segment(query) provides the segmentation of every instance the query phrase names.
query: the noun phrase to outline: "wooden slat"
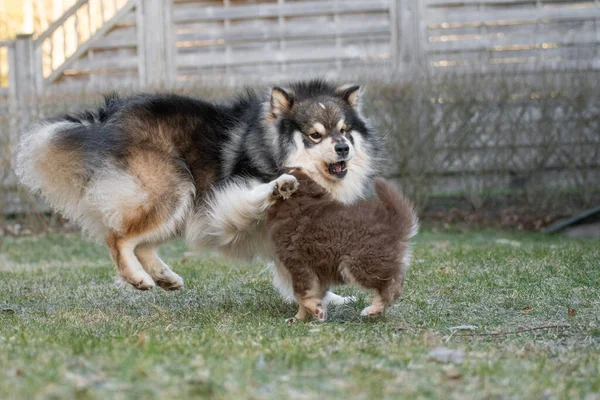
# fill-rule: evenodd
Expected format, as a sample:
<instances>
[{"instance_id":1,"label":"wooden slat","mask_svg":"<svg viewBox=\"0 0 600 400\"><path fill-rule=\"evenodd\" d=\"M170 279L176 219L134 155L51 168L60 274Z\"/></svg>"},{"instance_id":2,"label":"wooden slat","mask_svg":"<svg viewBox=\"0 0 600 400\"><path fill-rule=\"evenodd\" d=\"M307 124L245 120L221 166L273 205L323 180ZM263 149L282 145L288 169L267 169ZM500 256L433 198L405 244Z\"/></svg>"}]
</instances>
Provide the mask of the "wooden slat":
<instances>
[{"instance_id":1,"label":"wooden slat","mask_svg":"<svg viewBox=\"0 0 600 400\"><path fill-rule=\"evenodd\" d=\"M71 65L68 69L72 73L79 70L110 69L137 69L138 61L136 54L124 54L120 52L108 51L107 54L101 54L95 53L93 59L87 58L87 57L79 59Z\"/></svg>"},{"instance_id":2,"label":"wooden slat","mask_svg":"<svg viewBox=\"0 0 600 400\"><path fill-rule=\"evenodd\" d=\"M430 7L442 7L470 5L504 5L527 4L534 4L536 0L420 0L425 2L425 6Z\"/></svg>"},{"instance_id":3,"label":"wooden slat","mask_svg":"<svg viewBox=\"0 0 600 400\"><path fill-rule=\"evenodd\" d=\"M230 56L223 54L206 54L205 57L200 57L196 54L178 54L177 59L177 67L194 67L233 66L251 64L270 64L284 62L305 62L325 60L334 60L338 58L342 60L351 59L386 59L390 57L389 45L370 45L368 51L354 47L336 51L336 47L328 48L320 48L290 49L275 50L266 54L260 51L234 53Z\"/></svg>"},{"instance_id":4,"label":"wooden slat","mask_svg":"<svg viewBox=\"0 0 600 400\"><path fill-rule=\"evenodd\" d=\"M469 40L453 40L434 42L426 42L425 46L428 52L449 52L472 51L500 51L517 47L522 47L524 51L532 51L527 47L534 47L539 49L550 48L556 46L574 46L581 45L600 44L600 37L594 32L579 32L575 35L552 34L534 35L506 35L498 37L485 38Z\"/></svg>"},{"instance_id":5,"label":"wooden slat","mask_svg":"<svg viewBox=\"0 0 600 400\"><path fill-rule=\"evenodd\" d=\"M541 71L571 71L596 70L600 69L600 58L584 60L543 60L533 57L527 61L520 60L518 61L507 58L503 60L499 59L494 63L477 63L477 62L454 65L450 65L445 67L437 67L430 65L432 69L438 72L446 71L453 74L488 73L538 73Z\"/></svg>"},{"instance_id":6,"label":"wooden slat","mask_svg":"<svg viewBox=\"0 0 600 400\"><path fill-rule=\"evenodd\" d=\"M462 25L447 27L439 27L434 29L426 28L426 39L431 40L434 38L458 36L476 35L483 36L506 36L510 35L517 36L526 36L550 34L572 35L585 31L595 31L596 25L594 20L581 20L577 21L550 21L530 22L507 25L486 26L484 33L481 26Z\"/></svg>"},{"instance_id":7,"label":"wooden slat","mask_svg":"<svg viewBox=\"0 0 600 400\"><path fill-rule=\"evenodd\" d=\"M286 39L316 38L323 37L331 37L340 36L344 37L388 34L390 31L390 26L388 22L382 22L384 23L359 25L345 25L337 26L332 23L319 26L318 30L313 27L305 24L286 24L282 28L276 27L266 27L259 29L250 29L246 28L207 32L179 34L176 38L179 47L182 42L207 42L202 45L221 45L227 42L250 42Z\"/></svg>"},{"instance_id":8,"label":"wooden slat","mask_svg":"<svg viewBox=\"0 0 600 400\"><path fill-rule=\"evenodd\" d=\"M389 10L389 2L385 0L371 0L367 1L357 0L338 2L322 1L309 1L294 3L287 3L283 5L273 4L266 4L250 5L230 7L175 7L173 14L173 22L201 21L215 21L229 19L243 19L285 17L319 15L321 14L375 12L385 12Z\"/></svg>"},{"instance_id":9,"label":"wooden slat","mask_svg":"<svg viewBox=\"0 0 600 400\"><path fill-rule=\"evenodd\" d=\"M592 6L593 7L571 8L560 7L552 8L547 8L527 7L511 9L491 10L486 11L480 10L475 10L439 11L429 10L423 18L422 23L426 25L433 25L445 23L453 23L470 24L477 23L482 25L512 21L529 21L552 20L584 20L600 18L600 7Z\"/></svg>"},{"instance_id":10,"label":"wooden slat","mask_svg":"<svg viewBox=\"0 0 600 400\"><path fill-rule=\"evenodd\" d=\"M98 41L92 45L92 48L98 50L126 48L133 48L137 47L138 40L137 39L137 33L135 28L122 28L120 29L114 29L107 35L103 39Z\"/></svg>"}]
</instances>

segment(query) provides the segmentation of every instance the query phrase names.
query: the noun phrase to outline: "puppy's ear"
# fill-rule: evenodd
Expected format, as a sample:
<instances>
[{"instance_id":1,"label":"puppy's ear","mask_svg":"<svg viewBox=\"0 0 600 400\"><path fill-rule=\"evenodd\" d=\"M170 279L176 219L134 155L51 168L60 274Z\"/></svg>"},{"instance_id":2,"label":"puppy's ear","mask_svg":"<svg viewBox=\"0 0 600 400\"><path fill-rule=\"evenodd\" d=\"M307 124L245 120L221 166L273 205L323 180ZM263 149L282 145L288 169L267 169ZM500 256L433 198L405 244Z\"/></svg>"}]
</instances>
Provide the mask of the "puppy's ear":
<instances>
[{"instance_id":1,"label":"puppy's ear","mask_svg":"<svg viewBox=\"0 0 600 400\"><path fill-rule=\"evenodd\" d=\"M360 106L360 101L362 92L359 85L351 84L347 84L339 87L336 91L339 96L348 104L354 109L358 109Z\"/></svg>"},{"instance_id":2,"label":"puppy's ear","mask_svg":"<svg viewBox=\"0 0 600 400\"><path fill-rule=\"evenodd\" d=\"M293 96L287 91L282 88L278 87L273 87L271 91L270 104L270 111L272 115L276 118L288 111L292 108L294 101Z\"/></svg>"}]
</instances>

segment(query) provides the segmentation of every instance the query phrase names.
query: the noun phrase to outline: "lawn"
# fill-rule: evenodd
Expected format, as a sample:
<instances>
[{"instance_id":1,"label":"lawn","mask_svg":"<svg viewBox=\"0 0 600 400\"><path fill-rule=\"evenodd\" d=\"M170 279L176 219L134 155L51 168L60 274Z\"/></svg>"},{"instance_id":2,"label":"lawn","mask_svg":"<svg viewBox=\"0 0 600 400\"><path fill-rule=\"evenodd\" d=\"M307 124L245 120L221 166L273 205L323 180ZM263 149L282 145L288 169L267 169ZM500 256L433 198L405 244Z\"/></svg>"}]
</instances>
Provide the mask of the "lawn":
<instances>
[{"instance_id":1,"label":"lawn","mask_svg":"<svg viewBox=\"0 0 600 400\"><path fill-rule=\"evenodd\" d=\"M338 293L358 296L355 303L329 310L329 322L286 325L283 321L295 313L295 307L282 301L272 288L265 266L230 263L214 257L183 258L184 246L180 241L164 246L161 253L186 281L185 289L171 294L157 289L148 293L116 288L107 251L74 235L49 235L38 237L3 237L0 252L0 390L2 399L49 398L234 398L356 398L600 398L600 241L573 241L536 234L483 230L433 232L426 229L417 239L414 262L403 298L380 319L362 322L358 314L372 296L354 287L337 288ZM452 349L453 362L435 361L430 353L437 347ZM451 329L462 325L470 329Z\"/></svg>"}]
</instances>

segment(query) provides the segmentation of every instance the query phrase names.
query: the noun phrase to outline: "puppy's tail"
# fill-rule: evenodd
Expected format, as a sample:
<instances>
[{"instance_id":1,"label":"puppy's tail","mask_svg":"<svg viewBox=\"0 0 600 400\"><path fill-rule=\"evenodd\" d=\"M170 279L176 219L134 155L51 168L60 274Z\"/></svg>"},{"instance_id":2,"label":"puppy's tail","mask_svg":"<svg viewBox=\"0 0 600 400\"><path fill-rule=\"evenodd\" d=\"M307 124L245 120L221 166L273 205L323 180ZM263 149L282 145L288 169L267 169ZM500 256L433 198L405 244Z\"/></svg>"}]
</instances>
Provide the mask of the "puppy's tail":
<instances>
[{"instance_id":1,"label":"puppy's tail","mask_svg":"<svg viewBox=\"0 0 600 400\"><path fill-rule=\"evenodd\" d=\"M411 202L396 190L392 184L381 178L375 180L375 190L378 197L384 204L397 226L399 236L404 240L410 239L418 233L419 223L417 215Z\"/></svg>"}]
</instances>

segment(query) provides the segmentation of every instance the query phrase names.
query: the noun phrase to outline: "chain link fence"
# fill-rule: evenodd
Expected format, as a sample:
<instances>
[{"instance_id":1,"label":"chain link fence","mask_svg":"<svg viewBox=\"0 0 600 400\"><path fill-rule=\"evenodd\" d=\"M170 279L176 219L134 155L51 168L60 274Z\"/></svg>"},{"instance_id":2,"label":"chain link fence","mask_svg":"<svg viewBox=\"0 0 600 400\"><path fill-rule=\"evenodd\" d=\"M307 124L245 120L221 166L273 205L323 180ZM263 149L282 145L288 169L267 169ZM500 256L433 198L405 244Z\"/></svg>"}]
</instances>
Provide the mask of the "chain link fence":
<instances>
[{"instance_id":1,"label":"chain link fence","mask_svg":"<svg viewBox=\"0 0 600 400\"><path fill-rule=\"evenodd\" d=\"M421 76L401 80L391 75L366 80L354 79L365 84L364 112L371 118L377 130L389 136L390 150L385 167L385 175L396 180L417 204L425 217L448 216L450 221L482 218L505 225L519 225L523 218L537 218L527 228L538 229L557 218L600 203L600 72L592 71L567 72L555 71L542 73ZM11 110L7 104L0 102L0 209L7 215L34 215L45 210L44 206L20 189L10 169L11 157L19 132L28 124L45 117L94 105L101 101L101 94L95 91L88 93L56 93L37 99L25 110ZM232 88L220 88L204 85L179 91L211 99L219 99L236 91Z\"/></svg>"}]
</instances>

